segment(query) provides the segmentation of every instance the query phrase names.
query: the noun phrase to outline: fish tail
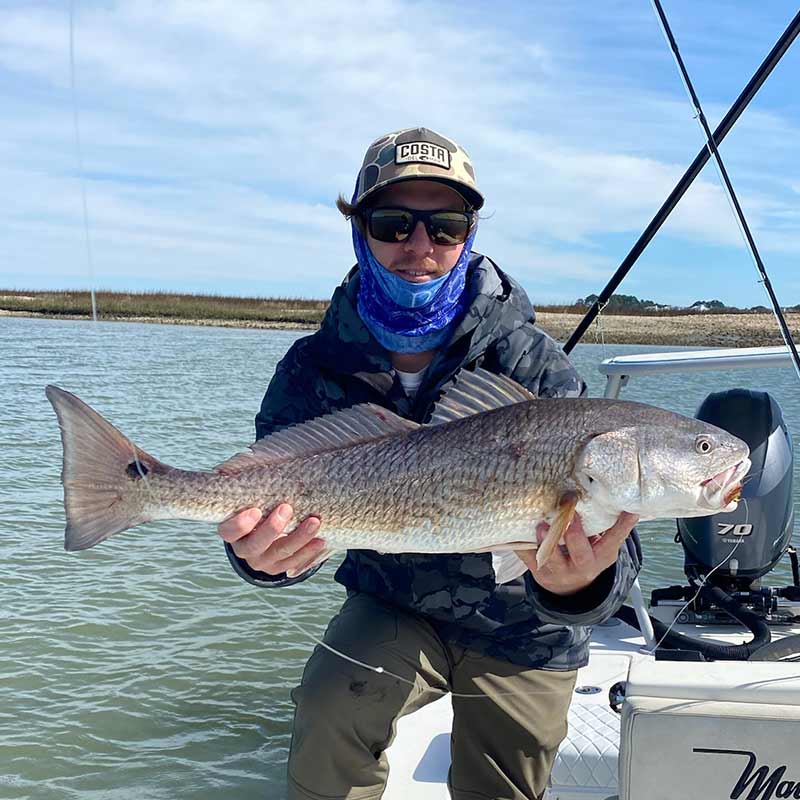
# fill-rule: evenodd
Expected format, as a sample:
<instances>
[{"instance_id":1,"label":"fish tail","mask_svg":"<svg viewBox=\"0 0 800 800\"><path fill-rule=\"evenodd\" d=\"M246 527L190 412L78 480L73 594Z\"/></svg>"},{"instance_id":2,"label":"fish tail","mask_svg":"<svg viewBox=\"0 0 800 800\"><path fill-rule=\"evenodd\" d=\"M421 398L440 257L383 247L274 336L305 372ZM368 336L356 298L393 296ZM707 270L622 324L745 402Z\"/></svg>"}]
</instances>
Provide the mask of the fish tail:
<instances>
[{"instance_id":1,"label":"fish tail","mask_svg":"<svg viewBox=\"0 0 800 800\"><path fill-rule=\"evenodd\" d=\"M69 551L87 549L115 534L150 520L141 498L141 492L135 492L136 484L150 475L168 472L170 468L136 446L100 415L76 396L50 384L44 390L56 413L60 427L63 450L62 478L66 516L65 549Z\"/></svg>"}]
</instances>

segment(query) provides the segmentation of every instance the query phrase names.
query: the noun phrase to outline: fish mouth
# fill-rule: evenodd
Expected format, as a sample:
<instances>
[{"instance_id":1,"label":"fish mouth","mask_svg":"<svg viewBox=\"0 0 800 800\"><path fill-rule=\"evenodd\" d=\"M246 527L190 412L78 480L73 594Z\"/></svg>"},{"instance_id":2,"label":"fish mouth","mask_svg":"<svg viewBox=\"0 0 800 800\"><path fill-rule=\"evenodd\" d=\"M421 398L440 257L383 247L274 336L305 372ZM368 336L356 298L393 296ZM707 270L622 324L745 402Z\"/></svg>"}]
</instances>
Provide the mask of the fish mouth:
<instances>
[{"instance_id":1,"label":"fish mouth","mask_svg":"<svg viewBox=\"0 0 800 800\"><path fill-rule=\"evenodd\" d=\"M728 512L735 509L741 497L742 485L742 480L750 469L751 463L749 458L745 458L701 483L701 489L702 497L712 509Z\"/></svg>"}]
</instances>

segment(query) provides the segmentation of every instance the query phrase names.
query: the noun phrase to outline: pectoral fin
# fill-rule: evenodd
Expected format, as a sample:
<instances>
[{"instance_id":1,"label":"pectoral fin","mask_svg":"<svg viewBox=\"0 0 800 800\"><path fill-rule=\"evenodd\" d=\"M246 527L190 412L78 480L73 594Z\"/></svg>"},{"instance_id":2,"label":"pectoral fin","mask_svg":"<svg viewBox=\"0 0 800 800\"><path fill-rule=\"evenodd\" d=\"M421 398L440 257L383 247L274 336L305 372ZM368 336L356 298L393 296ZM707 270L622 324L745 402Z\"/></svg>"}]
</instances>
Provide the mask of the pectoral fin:
<instances>
[{"instance_id":1,"label":"pectoral fin","mask_svg":"<svg viewBox=\"0 0 800 800\"><path fill-rule=\"evenodd\" d=\"M537 550L536 558L539 569L546 564L561 539L572 521L579 498L576 492L569 491L563 494L559 503L558 511L544 539Z\"/></svg>"}]
</instances>

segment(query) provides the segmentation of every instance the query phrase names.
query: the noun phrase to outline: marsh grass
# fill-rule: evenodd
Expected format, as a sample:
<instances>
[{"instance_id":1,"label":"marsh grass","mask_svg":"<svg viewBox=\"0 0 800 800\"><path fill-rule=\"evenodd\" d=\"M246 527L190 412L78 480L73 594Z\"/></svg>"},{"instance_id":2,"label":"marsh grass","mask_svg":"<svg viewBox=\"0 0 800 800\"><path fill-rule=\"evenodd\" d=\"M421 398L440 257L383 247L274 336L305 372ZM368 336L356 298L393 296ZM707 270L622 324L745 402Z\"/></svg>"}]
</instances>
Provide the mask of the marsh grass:
<instances>
[{"instance_id":1,"label":"marsh grass","mask_svg":"<svg viewBox=\"0 0 800 800\"><path fill-rule=\"evenodd\" d=\"M99 317L108 319L145 318L171 320L206 320L318 324L328 306L328 300L280 297L274 298L252 298L211 294L184 294L153 291L136 292L97 291L96 296ZM0 310L58 317L91 316L91 299L89 291L41 291L0 289ZM646 310L617 307L604 309L604 315L659 317L684 316L689 312L685 309ZM580 305L548 305L536 304L537 312L553 314L585 314L588 308ZM742 309L724 308L705 311L702 315L753 313Z\"/></svg>"},{"instance_id":2,"label":"marsh grass","mask_svg":"<svg viewBox=\"0 0 800 800\"><path fill-rule=\"evenodd\" d=\"M100 291L97 295L98 317L106 321L127 321L257 328L316 329L329 305L327 300L282 297L270 298L248 298L210 294L185 294L161 292L122 292ZM756 346L779 345L782 341L772 314L738 309L713 310L700 313L676 309L621 312L615 309L606 309L587 333L584 340L590 342L699 346ZM89 291L41 291L0 289L0 314L62 319L91 319L91 299ZM570 336L587 310L583 305L540 305L536 308L538 325L559 342ZM800 313L791 310L786 316L793 335L800 336Z\"/></svg>"},{"instance_id":3,"label":"marsh grass","mask_svg":"<svg viewBox=\"0 0 800 800\"><path fill-rule=\"evenodd\" d=\"M328 305L328 301L298 298L248 298L210 294L184 294L161 292L127 292L97 291L96 298L98 317L108 319L205 320L319 324ZM92 314L90 291L40 291L0 289L0 310L53 317L84 317Z\"/></svg>"}]
</instances>

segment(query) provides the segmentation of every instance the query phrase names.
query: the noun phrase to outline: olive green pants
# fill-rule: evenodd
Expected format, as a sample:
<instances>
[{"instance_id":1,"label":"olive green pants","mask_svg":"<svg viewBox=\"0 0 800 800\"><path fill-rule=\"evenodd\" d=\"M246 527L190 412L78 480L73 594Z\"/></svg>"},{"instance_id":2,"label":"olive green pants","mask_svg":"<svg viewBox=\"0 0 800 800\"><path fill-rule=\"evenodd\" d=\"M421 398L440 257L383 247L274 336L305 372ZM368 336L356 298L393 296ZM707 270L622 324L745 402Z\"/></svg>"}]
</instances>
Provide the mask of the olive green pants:
<instances>
[{"instance_id":1,"label":"olive green pants","mask_svg":"<svg viewBox=\"0 0 800 800\"><path fill-rule=\"evenodd\" d=\"M288 773L290 799L335 800L371 800L382 795L390 770L384 752L394 738L397 719L452 691L454 718L451 742L452 762L448 780L451 796L457 800L526 800L542 798L557 749L567 730L566 718L577 671L559 672L524 668L443 643L428 622L358 593L347 600L324 634L326 643L356 659L406 678L411 684L368 670L318 646L308 661L300 685L291 693L296 707ZM461 698L456 693L487 696Z\"/></svg>"}]
</instances>

